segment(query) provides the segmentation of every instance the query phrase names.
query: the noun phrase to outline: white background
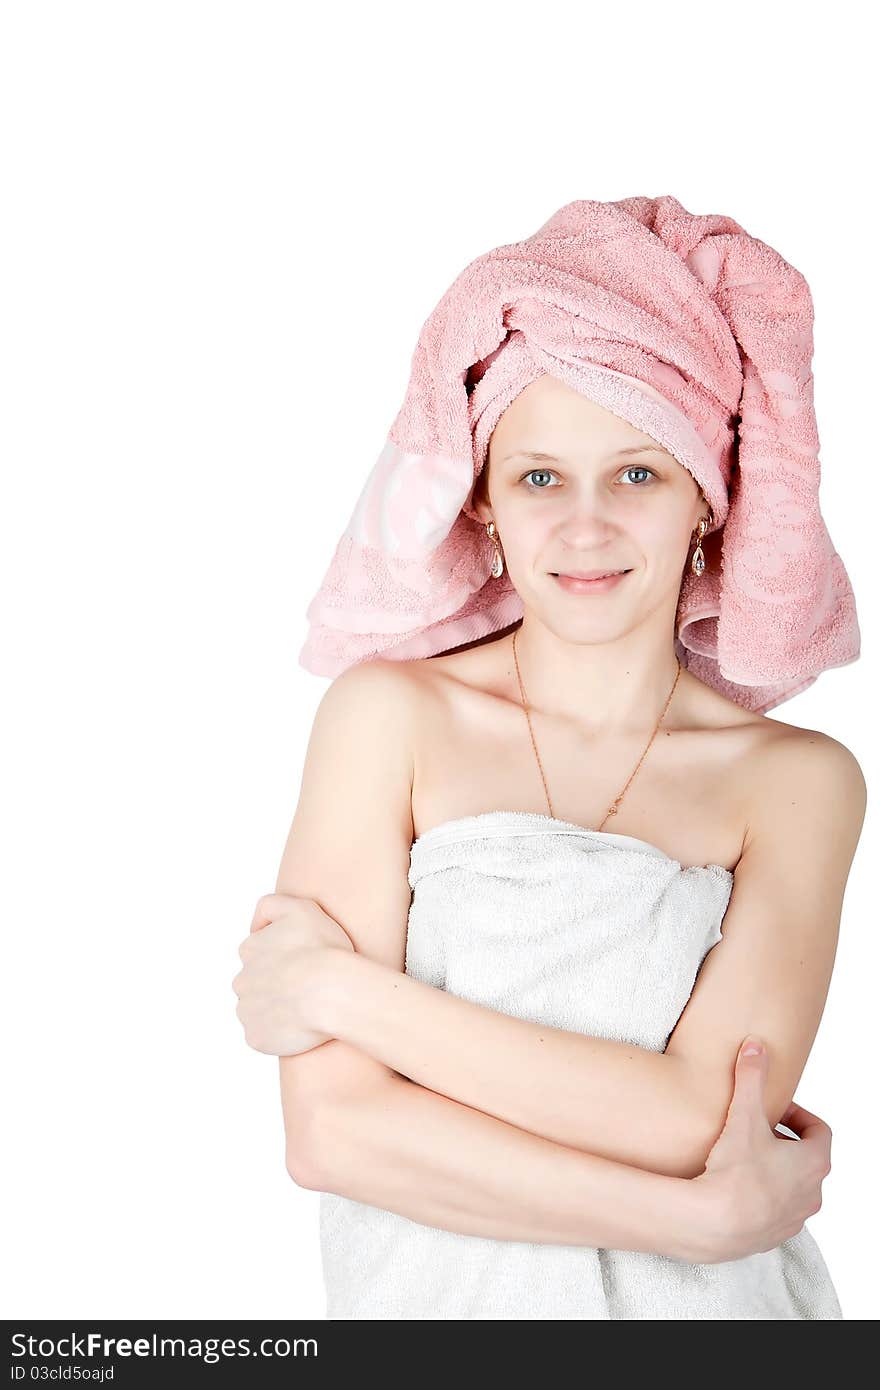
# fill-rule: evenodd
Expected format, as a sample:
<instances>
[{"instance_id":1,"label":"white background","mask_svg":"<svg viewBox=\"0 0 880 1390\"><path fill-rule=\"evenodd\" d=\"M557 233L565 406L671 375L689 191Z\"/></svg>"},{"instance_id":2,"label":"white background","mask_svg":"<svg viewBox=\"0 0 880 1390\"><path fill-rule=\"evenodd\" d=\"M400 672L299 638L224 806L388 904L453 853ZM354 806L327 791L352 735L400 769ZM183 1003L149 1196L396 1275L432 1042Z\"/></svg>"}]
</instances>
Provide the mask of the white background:
<instances>
[{"instance_id":1,"label":"white background","mask_svg":"<svg viewBox=\"0 0 880 1390\"><path fill-rule=\"evenodd\" d=\"M855 5L611 6L607 17L585 3L301 6L293 3L38 3L4 5L0 38L3 509L2 854L5 1104L4 1317L322 1317L316 1193L297 1187L286 1173L276 1060L246 1047L231 985L257 896L272 889L294 806L312 714L327 683L298 666L308 604L402 400L418 329L444 290L475 255L529 234L565 201L672 193L692 212L724 212L775 247L809 278L816 310L815 398L821 438L823 514L856 590L865 653L769 716L826 731L853 749L872 789L879 772L875 748L877 431L866 410L876 395L876 213L873 175L876 72ZM849 1319L875 1318L878 931L870 892L877 822L871 804L848 889L829 1005L796 1098L833 1125L833 1170L811 1222Z\"/></svg>"}]
</instances>

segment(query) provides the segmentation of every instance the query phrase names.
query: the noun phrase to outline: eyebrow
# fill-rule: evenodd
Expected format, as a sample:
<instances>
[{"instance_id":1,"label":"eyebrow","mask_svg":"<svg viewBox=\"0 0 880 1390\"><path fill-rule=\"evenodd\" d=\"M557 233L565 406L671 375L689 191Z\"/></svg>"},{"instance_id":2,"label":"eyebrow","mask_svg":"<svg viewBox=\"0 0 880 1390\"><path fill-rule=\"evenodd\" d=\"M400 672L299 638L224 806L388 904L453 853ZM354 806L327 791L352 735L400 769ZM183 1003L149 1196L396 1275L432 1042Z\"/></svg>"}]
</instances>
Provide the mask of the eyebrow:
<instances>
[{"instance_id":1,"label":"eyebrow","mask_svg":"<svg viewBox=\"0 0 880 1390\"><path fill-rule=\"evenodd\" d=\"M540 462L564 462L566 461L550 454L538 451L522 450L516 450L502 458L501 463L514 458L522 458ZM648 452L660 453L668 457L667 451L662 449L659 445L648 444L624 448L616 451L613 457L618 457L638 455Z\"/></svg>"}]
</instances>

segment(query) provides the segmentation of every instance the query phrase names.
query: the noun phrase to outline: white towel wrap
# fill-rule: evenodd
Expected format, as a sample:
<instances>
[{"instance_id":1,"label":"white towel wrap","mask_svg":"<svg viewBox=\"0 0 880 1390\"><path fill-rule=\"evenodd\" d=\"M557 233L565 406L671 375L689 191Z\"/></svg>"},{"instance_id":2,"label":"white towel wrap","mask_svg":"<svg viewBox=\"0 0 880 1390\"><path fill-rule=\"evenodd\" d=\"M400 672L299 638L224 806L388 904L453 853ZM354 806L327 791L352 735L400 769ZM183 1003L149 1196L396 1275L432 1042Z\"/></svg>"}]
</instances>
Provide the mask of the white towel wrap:
<instances>
[{"instance_id":1,"label":"white towel wrap","mask_svg":"<svg viewBox=\"0 0 880 1390\"><path fill-rule=\"evenodd\" d=\"M406 974L509 1015L661 1052L689 998L705 954L719 942L734 875L722 866L683 867L654 845L626 835L593 831L541 814L499 810L442 823L418 838L412 848ZM719 1264L692 1264L648 1253L488 1239L435 1228L334 1193L320 1193L320 1234L328 1319L541 1319L841 1319L840 1305L820 1250L806 1227L774 1250Z\"/></svg>"}]
</instances>

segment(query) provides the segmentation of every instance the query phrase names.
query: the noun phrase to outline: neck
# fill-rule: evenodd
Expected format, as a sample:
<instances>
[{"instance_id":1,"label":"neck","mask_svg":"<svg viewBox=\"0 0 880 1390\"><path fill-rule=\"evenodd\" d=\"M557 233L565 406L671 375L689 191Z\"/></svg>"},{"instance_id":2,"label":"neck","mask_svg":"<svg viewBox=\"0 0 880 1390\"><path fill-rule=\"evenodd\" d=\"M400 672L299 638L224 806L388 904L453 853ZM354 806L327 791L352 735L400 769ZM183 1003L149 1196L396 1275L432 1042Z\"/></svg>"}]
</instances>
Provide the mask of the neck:
<instances>
[{"instance_id":1,"label":"neck","mask_svg":"<svg viewBox=\"0 0 880 1390\"><path fill-rule=\"evenodd\" d=\"M659 632L653 637L638 630L609 642L577 642L557 636L542 624L530 619L528 613L515 633L515 659L511 639L510 666L512 686L518 700L521 695L516 670L517 661L529 709L539 714L569 720L590 734L650 735L666 703L680 670L668 632ZM675 701L671 702L663 723L670 727Z\"/></svg>"}]
</instances>

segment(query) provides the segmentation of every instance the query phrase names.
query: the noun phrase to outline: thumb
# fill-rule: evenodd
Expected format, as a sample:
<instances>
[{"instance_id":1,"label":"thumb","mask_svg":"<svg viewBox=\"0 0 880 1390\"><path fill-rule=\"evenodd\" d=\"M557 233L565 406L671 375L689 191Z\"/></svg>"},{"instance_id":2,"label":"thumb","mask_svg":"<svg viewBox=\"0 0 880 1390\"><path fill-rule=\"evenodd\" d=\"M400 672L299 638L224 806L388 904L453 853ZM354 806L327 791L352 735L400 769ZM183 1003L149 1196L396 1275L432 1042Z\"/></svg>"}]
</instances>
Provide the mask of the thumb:
<instances>
[{"instance_id":1,"label":"thumb","mask_svg":"<svg viewBox=\"0 0 880 1390\"><path fill-rule=\"evenodd\" d=\"M731 1104L731 1110L754 1114L756 1105L760 1111L761 1118L764 1120L763 1092L767 1071L767 1053L761 1038L750 1034L743 1040L736 1059L734 1092Z\"/></svg>"}]
</instances>

